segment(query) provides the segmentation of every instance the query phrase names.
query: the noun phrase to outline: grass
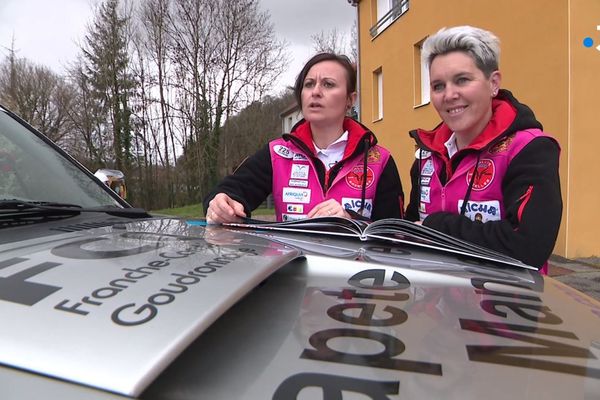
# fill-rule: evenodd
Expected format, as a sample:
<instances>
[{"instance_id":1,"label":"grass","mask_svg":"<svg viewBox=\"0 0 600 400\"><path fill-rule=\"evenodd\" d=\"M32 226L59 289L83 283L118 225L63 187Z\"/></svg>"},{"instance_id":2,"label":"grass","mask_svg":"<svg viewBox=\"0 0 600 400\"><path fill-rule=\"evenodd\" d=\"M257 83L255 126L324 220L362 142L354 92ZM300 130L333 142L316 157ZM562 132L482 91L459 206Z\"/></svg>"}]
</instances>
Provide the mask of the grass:
<instances>
[{"instance_id":1,"label":"grass","mask_svg":"<svg viewBox=\"0 0 600 400\"><path fill-rule=\"evenodd\" d=\"M155 214L178 217L199 219L204 217L203 207L202 204L194 204L190 205L181 207L156 210L152 210L151 213ZM274 215L274 208L258 208L252 212L252 216L263 215Z\"/></svg>"}]
</instances>

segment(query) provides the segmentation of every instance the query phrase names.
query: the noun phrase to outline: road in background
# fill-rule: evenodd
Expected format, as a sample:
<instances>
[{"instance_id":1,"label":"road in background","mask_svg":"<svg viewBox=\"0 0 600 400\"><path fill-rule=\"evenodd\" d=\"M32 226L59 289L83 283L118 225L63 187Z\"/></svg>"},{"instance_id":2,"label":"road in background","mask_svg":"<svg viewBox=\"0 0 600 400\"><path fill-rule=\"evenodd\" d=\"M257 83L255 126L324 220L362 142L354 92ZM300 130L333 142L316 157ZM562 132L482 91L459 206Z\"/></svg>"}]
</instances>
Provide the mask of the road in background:
<instances>
[{"instance_id":1,"label":"road in background","mask_svg":"<svg viewBox=\"0 0 600 400\"><path fill-rule=\"evenodd\" d=\"M600 301L600 258L596 257L581 259L567 259L553 254L550 259L549 276L554 278L578 290L599 301Z\"/></svg>"}]
</instances>

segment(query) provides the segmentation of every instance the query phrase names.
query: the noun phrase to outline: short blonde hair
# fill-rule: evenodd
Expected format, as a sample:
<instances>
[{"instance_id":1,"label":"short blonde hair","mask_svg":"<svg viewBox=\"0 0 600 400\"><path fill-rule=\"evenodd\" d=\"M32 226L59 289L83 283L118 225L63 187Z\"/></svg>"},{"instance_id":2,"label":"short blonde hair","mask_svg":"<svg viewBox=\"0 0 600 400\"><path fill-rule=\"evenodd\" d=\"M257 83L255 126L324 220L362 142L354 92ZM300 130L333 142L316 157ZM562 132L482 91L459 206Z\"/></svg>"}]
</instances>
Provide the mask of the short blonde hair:
<instances>
[{"instance_id":1,"label":"short blonde hair","mask_svg":"<svg viewBox=\"0 0 600 400\"><path fill-rule=\"evenodd\" d=\"M432 61L436 56L445 54L456 51L461 51L466 53L472 57L477 67L483 72L486 77L490 76L492 72L498 70L500 54L500 40L492 33L482 29L470 26L458 26L449 28L443 28L433 35L427 38L423 44L421 53L422 61L431 66Z\"/></svg>"}]
</instances>

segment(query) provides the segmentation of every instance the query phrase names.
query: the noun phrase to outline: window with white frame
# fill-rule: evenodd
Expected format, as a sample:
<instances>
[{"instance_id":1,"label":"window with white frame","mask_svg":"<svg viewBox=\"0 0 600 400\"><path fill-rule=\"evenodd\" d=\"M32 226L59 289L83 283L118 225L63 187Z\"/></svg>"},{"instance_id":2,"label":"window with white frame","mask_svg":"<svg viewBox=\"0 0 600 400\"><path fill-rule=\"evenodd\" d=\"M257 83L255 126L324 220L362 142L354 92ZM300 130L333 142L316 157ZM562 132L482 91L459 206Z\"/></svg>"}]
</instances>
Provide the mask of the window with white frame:
<instances>
[{"instance_id":1,"label":"window with white frame","mask_svg":"<svg viewBox=\"0 0 600 400\"><path fill-rule=\"evenodd\" d=\"M381 67L373 72L373 120L375 121L383 119L383 106L384 108L383 99L383 72Z\"/></svg>"},{"instance_id":2,"label":"window with white frame","mask_svg":"<svg viewBox=\"0 0 600 400\"><path fill-rule=\"evenodd\" d=\"M428 66L425 61L420 60L421 80L421 104L425 104L430 102L430 79Z\"/></svg>"},{"instance_id":3,"label":"window with white frame","mask_svg":"<svg viewBox=\"0 0 600 400\"><path fill-rule=\"evenodd\" d=\"M426 61L422 60L422 47L424 39L414 45L414 65L415 71L414 75L415 79L414 85L415 95L415 106L427 104L430 102L430 85L429 70Z\"/></svg>"}]
</instances>

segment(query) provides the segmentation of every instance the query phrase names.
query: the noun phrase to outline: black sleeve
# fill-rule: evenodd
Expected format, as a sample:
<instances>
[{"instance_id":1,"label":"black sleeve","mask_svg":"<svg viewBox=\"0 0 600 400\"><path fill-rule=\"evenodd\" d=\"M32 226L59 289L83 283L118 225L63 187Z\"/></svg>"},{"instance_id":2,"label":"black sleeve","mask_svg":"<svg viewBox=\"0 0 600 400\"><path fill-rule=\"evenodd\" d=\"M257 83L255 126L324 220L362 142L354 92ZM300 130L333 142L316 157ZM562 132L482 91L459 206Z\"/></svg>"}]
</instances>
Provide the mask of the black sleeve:
<instances>
[{"instance_id":1,"label":"black sleeve","mask_svg":"<svg viewBox=\"0 0 600 400\"><path fill-rule=\"evenodd\" d=\"M385 218L402 218L404 213L404 195L400 178L394 159L390 156L380 177L376 191L371 218L372 221Z\"/></svg>"},{"instance_id":2,"label":"black sleeve","mask_svg":"<svg viewBox=\"0 0 600 400\"><path fill-rule=\"evenodd\" d=\"M464 216L443 212L432 214L423 221L425 225L456 237L461 238L506 254L533 266L541 267L551 254L558 234L562 212L562 201L558 170L560 149L553 139L542 137L531 141L511 162L502 183L502 188L505 210L503 219L485 223L475 222Z\"/></svg>"},{"instance_id":3,"label":"black sleeve","mask_svg":"<svg viewBox=\"0 0 600 400\"><path fill-rule=\"evenodd\" d=\"M419 214L418 209L420 201L419 182L420 177L419 170L419 160L417 159L413 164L410 171L411 181L411 188L409 202L408 206L406 210L406 219L414 222L419 220Z\"/></svg>"},{"instance_id":4,"label":"black sleeve","mask_svg":"<svg viewBox=\"0 0 600 400\"><path fill-rule=\"evenodd\" d=\"M265 200L272 190L272 167L270 155L269 145L266 145L250 157L243 161L233 174L226 177L217 185L203 201L204 209L205 214L209 203L218 193L225 193L233 199L241 203L247 216L250 217L252 211L258 207Z\"/></svg>"}]
</instances>

